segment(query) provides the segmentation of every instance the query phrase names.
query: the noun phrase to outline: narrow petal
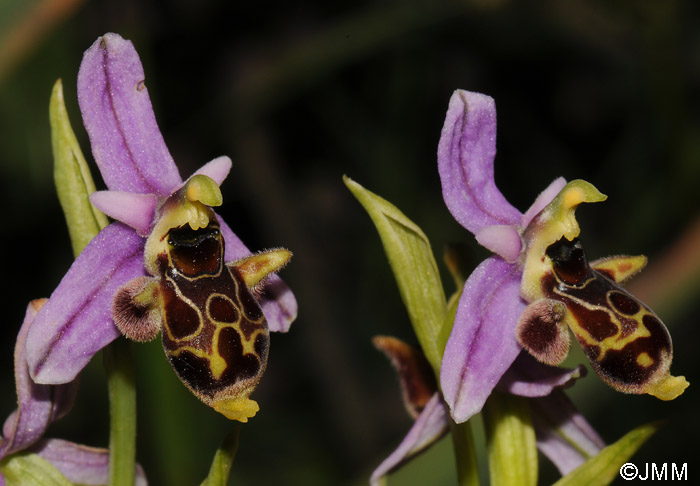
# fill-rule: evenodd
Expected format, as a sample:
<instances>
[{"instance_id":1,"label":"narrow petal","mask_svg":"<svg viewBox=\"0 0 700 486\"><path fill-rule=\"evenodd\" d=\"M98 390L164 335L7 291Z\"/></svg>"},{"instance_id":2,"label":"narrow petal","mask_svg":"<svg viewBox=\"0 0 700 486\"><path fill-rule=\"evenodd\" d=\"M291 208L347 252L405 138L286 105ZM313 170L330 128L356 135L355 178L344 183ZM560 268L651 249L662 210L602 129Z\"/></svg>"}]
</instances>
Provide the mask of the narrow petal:
<instances>
[{"instance_id":1,"label":"narrow petal","mask_svg":"<svg viewBox=\"0 0 700 486\"><path fill-rule=\"evenodd\" d=\"M461 423L480 411L491 392L521 351L515 337L514 330L518 317L526 306L520 297L519 290L521 274L517 266L511 265L495 255L481 263L474 271L466 282L458 307L453 328L447 343L442 364L440 381L444 397L456 422Z\"/></svg>"},{"instance_id":2,"label":"narrow petal","mask_svg":"<svg viewBox=\"0 0 700 486\"><path fill-rule=\"evenodd\" d=\"M506 262L511 263L516 262L520 254L522 247L522 242L518 231L514 226L500 225L487 226L478 231L475 236L478 243L503 258Z\"/></svg>"},{"instance_id":3,"label":"narrow petal","mask_svg":"<svg viewBox=\"0 0 700 486\"><path fill-rule=\"evenodd\" d=\"M435 393L412 426L407 435L399 445L397 449L384 460L371 475L370 484L376 486L380 484L380 479L405 461L427 448L443 436L448 431L448 418L446 409L438 393Z\"/></svg>"},{"instance_id":4,"label":"narrow petal","mask_svg":"<svg viewBox=\"0 0 700 486\"><path fill-rule=\"evenodd\" d=\"M101 37L85 52L78 76L78 97L84 123L89 135L94 156L108 189L142 193L155 193L166 197L183 181L160 133L145 84L145 76L139 57L131 42L115 34L109 33Z\"/></svg>"},{"instance_id":5,"label":"narrow petal","mask_svg":"<svg viewBox=\"0 0 700 486\"><path fill-rule=\"evenodd\" d=\"M297 315L297 303L293 293L278 275L273 275L268 278L258 299L268 323L270 331L277 332L287 332ZM221 217L217 215L225 244L225 250L224 261L229 262L238 260L252 254Z\"/></svg>"},{"instance_id":6,"label":"narrow petal","mask_svg":"<svg viewBox=\"0 0 700 486\"><path fill-rule=\"evenodd\" d=\"M521 396L532 397L540 397L548 395L556 388L570 386L573 381L586 375L586 367L580 365L572 369L549 366L538 362L527 353L523 351L516 359L497 385L498 390Z\"/></svg>"},{"instance_id":7,"label":"narrow petal","mask_svg":"<svg viewBox=\"0 0 700 486\"><path fill-rule=\"evenodd\" d=\"M417 419L420 414L437 390L436 378L430 365L422 352L397 338L389 336L375 336L372 340L373 344L388 357L398 376L404 404L410 416Z\"/></svg>"},{"instance_id":8,"label":"narrow petal","mask_svg":"<svg viewBox=\"0 0 700 486\"><path fill-rule=\"evenodd\" d=\"M48 439L37 444L32 450L48 461L66 477L72 483L84 485L104 485L108 483L109 461L109 451L106 449L89 447L58 439ZM147 482L144 471L138 464L135 473L135 486L146 486Z\"/></svg>"},{"instance_id":9,"label":"narrow petal","mask_svg":"<svg viewBox=\"0 0 700 486\"><path fill-rule=\"evenodd\" d=\"M203 166L194 173L193 176L198 175L205 175L211 178L220 186L230 171L232 164L231 159L226 156L221 156L214 159Z\"/></svg>"},{"instance_id":10,"label":"narrow petal","mask_svg":"<svg viewBox=\"0 0 700 486\"><path fill-rule=\"evenodd\" d=\"M29 374L26 357L26 340L31 326L37 314L46 301L45 298L31 302L28 306L24 321L20 329L16 342L14 359L18 409L10 415L3 427L3 435L5 440L0 447L0 458L16 451L24 449L39 440L52 421L67 413L73 405L78 385L76 381L61 385L40 385L32 381Z\"/></svg>"},{"instance_id":11,"label":"narrow petal","mask_svg":"<svg viewBox=\"0 0 700 486\"><path fill-rule=\"evenodd\" d=\"M484 227L494 225L518 225L521 220L521 213L508 202L495 185L494 174L494 159L496 151L496 113L494 99L482 94L458 90L451 97L438 148L438 166L445 203L452 214L459 223L474 234Z\"/></svg>"},{"instance_id":12,"label":"narrow petal","mask_svg":"<svg viewBox=\"0 0 700 486\"><path fill-rule=\"evenodd\" d=\"M34 380L40 383L65 383L74 379L94 354L119 335L111 317L112 299L118 288L129 280L145 274L142 260L144 241L134 230L120 223L113 223L99 233L78 257L53 293L49 301L37 315L27 338L27 361Z\"/></svg>"},{"instance_id":13,"label":"narrow petal","mask_svg":"<svg viewBox=\"0 0 700 486\"><path fill-rule=\"evenodd\" d=\"M91 194L90 200L95 207L112 218L125 224L135 229L142 237L147 237L150 231L158 201L158 197L153 194L143 194L120 191L99 191Z\"/></svg>"},{"instance_id":14,"label":"narrow petal","mask_svg":"<svg viewBox=\"0 0 700 486\"><path fill-rule=\"evenodd\" d=\"M539 194L535 201L522 217L521 226L523 228L527 227L531 220L551 202L566 184L566 180L562 177L559 177L552 182L541 194Z\"/></svg>"},{"instance_id":15,"label":"narrow petal","mask_svg":"<svg viewBox=\"0 0 700 486\"><path fill-rule=\"evenodd\" d=\"M550 395L530 400L530 407L537 437L538 447L553 463L563 475L576 468L588 459L596 455L605 445L601 438L585 419L575 408L564 392L555 389Z\"/></svg>"}]
</instances>

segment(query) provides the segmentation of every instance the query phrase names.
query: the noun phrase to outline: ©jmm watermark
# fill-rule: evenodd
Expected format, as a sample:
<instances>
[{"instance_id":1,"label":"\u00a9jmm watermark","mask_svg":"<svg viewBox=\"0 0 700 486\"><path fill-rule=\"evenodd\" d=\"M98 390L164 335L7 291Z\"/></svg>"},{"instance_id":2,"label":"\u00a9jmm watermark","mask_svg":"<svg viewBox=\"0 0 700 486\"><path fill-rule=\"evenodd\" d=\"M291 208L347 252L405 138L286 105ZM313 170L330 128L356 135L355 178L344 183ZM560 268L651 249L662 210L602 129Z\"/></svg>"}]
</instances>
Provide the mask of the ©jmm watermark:
<instances>
[{"instance_id":1,"label":"\u00a9jmm watermark","mask_svg":"<svg viewBox=\"0 0 700 486\"><path fill-rule=\"evenodd\" d=\"M641 468L632 463L625 463L620 469L620 476L625 480L648 480L669 481L678 480L687 481L688 477L687 472L687 462L680 465L673 463L664 463L660 464L654 463L646 463Z\"/></svg>"}]
</instances>

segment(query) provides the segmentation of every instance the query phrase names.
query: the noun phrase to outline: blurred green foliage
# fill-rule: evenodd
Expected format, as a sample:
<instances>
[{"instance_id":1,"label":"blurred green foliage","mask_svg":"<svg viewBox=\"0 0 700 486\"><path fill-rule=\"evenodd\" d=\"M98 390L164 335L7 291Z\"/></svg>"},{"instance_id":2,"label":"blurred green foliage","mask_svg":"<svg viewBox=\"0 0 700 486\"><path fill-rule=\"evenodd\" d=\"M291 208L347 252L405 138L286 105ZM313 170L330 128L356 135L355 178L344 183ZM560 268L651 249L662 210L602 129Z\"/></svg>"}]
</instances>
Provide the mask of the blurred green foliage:
<instances>
[{"instance_id":1,"label":"blurred green foliage","mask_svg":"<svg viewBox=\"0 0 700 486\"><path fill-rule=\"evenodd\" d=\"M582 236L591 258L623 253L650 255L651 263L700 215L700 97L700 5L692 1L417 0L264 2L95 0L90 2L1 0L0 44L20 36L20 55L0 58L0 172L6 313L0 359L0 416L13 409L12 348L28 300L50 294L72 261L70 244L53 186L48 104L53 82L62 77L68 111L86 156L89 149L78 111L74 87L82 52L100 35L111 30L133 40L142 58L158 121L184 177L217 155L231 155L235 165L223 188L223 217L253 250L285 245L296 255L282 275L298 295L300 314L289 335L274 335L267 375L255 395L262 412L241 428L239 449L231 471L234 484L365 484L370 472L409 429L393 372L369 341L377 333L415 340L373 224L341 182L344 173L396 205L426 232L436 253L450 241L469 241L475 265L485 254L448 213L442 201L435 154L449 95L458 87L494 96L500 116L496 180L503 193L521 210L556 176L587 179L609 196L608 202L579 212ZM154 484L196 485L206 476L214 452L233 425L192 397L171 372L158 343L137 346L139 459ZM689 440L700 433L695 385L673 403L615 393L591 375L570 390L575 401L608 443L650 419L671 419L635 457L634 462L695 462ZM106 386L99 358L87 368L75 410L52 427L51 435L99 446L107 445ZM690 343L698 342L699 307L692 291L685 300L675 303L667 322L676 344L673 372L694 381L699 364ZM450 442L446 440L391 479L389 484L425 484L427 473L445 475L430 484L452 484ZM542 485L557 477L547 463L540 467ZM454 289L442 267L446 293Z\"/></svg>"}]
</instances>

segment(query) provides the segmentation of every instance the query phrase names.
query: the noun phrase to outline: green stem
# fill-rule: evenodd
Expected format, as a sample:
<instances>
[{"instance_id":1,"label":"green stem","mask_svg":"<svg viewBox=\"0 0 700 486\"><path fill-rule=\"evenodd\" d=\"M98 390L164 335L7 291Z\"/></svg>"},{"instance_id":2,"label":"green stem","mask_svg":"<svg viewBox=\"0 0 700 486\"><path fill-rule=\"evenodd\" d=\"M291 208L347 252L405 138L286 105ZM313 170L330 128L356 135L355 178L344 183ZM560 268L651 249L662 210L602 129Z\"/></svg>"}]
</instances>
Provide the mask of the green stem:
<instances>
[{"instance_id":1,"label":"green stem","mask_svg":"<svg viewBox=\"0 0 700 486\"><path fill-rule=\"evenodd\" d=\"M478 486L479 482L478 471L478 467L472 429L471 421L458 424L451 421L450 425L457 467L458 481L458 486Z\"/></svg>"},{"instance_id":2,"label":"green stem","mask_svg":"<svg viewBox=\"0 0 700 486\"><path fill-rule=\"evenodd\" d=\"M225 438L215 455L208 475L201 486L227 486L230 472L238 447L239 435L240 429L237 425Z\"/></svg>"},{"instance_id":3,"label":"green stem","mask_svg":"<svg viewBox=\"0 0 700 486\"><path fill-rule=\"evenodd\" d=\"M120 337L104 350L104 362L107 373L108 391L110 406L110 435L109 448L110 452L109 473L109 486L133 486L135 469L136 405L135 376L133 362L133 354L131 343Z\"/></svg>"}]
</instances>

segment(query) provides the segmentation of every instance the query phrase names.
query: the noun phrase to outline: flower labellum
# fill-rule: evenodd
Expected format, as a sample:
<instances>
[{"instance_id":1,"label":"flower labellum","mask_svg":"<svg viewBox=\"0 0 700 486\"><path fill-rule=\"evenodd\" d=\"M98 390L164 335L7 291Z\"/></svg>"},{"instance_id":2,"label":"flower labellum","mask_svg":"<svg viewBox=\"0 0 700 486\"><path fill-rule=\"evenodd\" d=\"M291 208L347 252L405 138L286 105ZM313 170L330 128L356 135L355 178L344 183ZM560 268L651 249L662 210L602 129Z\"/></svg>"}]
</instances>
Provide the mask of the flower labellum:
<instances>
[{"instance_id":1,"label":"flower labellum","mask_svg":"<svg viewBox=\"0 0 700 486\"><path fill-rule=\"evenodd\" d=\"M672 377L669 371L672 358L672 345L670 336L665 326L652 310L622 288L619 284L642 269L646 262L644 257L617 256L589 263L578 236L579 228L574 216L575 207L584 202L598 202L606 198L586 181L576 180L567 184L550 204L536 216L525 231L527 246L524 257L524 270L520 294L530 303L519 319L516 332L519 343L541 362L552 365L559 365L568 353L568 328L573 332L598 375L613 388L619 391L638 394L647 393L664 400L671 400L683 393L688 384L684 377Z\"/></svg>"},{"instance_id":2,"label":"flower labellum","mask_svg":"<svg viewBox=\"0 0 700 486\"><path fill-rule=\"evenodd\" d=\"M251 290L269 274L282 268L292 256L288 250L271 250L224 265L224 241L214 213L207 204L221 204L221 195L217 183L203 174L192 178L162 205L160 217L146 242L144 266L152 276L133 279L120 288L115 297L112 314L116 326L126 337L139 342L151 340L161 331L165 353L179 378L201 400L230 419L245 422L259 410L257 403L248 398L265 370L269 346L269 331L264 315Z\"/></svg>"}]
</instances>

